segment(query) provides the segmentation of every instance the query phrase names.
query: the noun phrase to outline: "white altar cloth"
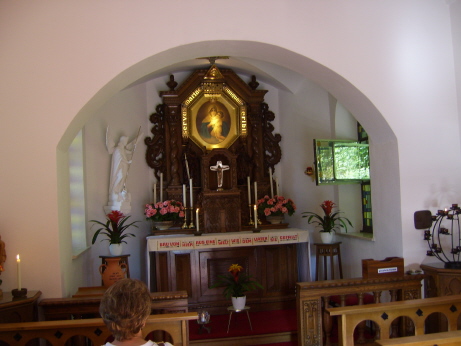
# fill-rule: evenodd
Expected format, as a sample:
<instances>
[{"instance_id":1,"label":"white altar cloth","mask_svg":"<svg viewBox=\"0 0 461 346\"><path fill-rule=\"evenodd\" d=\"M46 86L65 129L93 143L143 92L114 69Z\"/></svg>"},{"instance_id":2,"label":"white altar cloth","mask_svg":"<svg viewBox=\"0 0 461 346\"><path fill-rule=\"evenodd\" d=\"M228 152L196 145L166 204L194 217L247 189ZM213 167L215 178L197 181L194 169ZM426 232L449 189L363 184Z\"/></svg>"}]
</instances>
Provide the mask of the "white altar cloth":
<instances>
[{"instance_id":1,"label":"white altar cloth","mask_svg":"<svg viewBox=\"0 0 461 346\"><path fill-rule=\"evenodd\" d=\"M200 236L195 236L191 234L186 234L182 235L178 234L151 236L146 237L147 241L146 265L147 273L147 281L150 290L150 253L155 252L194 250L209 248L217 248L240 247L250 246L275 245L301 243L309 243L309 231L295 228L286 228L284 229L265 229L258 233L254 233L250 231L219 233L205 233Z\"/></svg>"}]
</instances>

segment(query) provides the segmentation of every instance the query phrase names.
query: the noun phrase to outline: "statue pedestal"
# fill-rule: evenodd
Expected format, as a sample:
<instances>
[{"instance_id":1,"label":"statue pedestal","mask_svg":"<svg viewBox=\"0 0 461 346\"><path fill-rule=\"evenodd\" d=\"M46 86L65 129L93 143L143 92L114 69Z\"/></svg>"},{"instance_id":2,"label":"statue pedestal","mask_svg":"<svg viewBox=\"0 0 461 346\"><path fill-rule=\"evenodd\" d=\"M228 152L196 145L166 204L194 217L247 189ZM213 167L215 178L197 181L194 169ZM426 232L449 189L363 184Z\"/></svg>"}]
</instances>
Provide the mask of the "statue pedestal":
<instances>
[{"instance_id":1,"label":"statue pedestal","mask_svg":"<svg viewBox=\"0 0 461 346\"><path fill-rule=\"evenodd\" d=\"M123 214L128 215L131 211L131 197L129 193L126 193L123 197L122 195L121 201L112 201L109 197L109 201L107 206L104 206L104 210L106 214L108 214L113 211L116 210L121 211Z\"/></svg>"}]
</instances>

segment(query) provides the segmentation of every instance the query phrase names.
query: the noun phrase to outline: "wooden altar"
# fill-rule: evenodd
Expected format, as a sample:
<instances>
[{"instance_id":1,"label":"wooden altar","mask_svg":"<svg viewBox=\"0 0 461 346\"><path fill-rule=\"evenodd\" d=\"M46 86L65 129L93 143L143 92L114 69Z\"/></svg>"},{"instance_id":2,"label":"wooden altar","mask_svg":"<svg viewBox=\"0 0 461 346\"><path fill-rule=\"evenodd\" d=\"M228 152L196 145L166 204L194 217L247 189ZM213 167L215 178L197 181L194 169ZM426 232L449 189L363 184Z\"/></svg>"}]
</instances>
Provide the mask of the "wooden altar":
<instances>
[{"instance_id":1,"label":"wooden altar","mask_svg":"<svg viewBox=\"0 0 461 346\"><path fill-rule=\"evenodd\" d=\"M146 137L146 162L153 170L157 181L162 180L162 196L179 201L183 201L183 186L187 186L187 194L192 191L194 205L189 205L189 195L184 200L187 200L188 215L195 218L195 208L200 208L200 229L206 233L219 232L238 232L251 221L252 213L252 205L256 204L255 195L258 199L270 193L269 169L274 173L274 166L281 161L280 134L273 134L274 128L271 122L276 118L263 99L268 90L257 90L258 84L255 77L247 84L231 70L227 69L220 70L214 63L208 70L197 70L183 83L179 87L172 74L167 84L170 90L159 92L163 103L158 105L155 113L150 116L152 137ZM219 161L226 169L221 172L221 184L219 184L216 171L211 171L210 166L216 166Z\"/></svg>"},{"instance_id":2,"label":"wooden altar","mask_svg":"<svg viewBox=\"0 0 461 346\"><path fill-rule=\"evenodd\" d=\"M243 266L245 271L261 283L264 289L251 292L247 295L247 305L251 306L252 310L265 310L294 308L296 304L295 295L295 286L298 279L298 260L305 261L307 269L309 262L308 256L298 256L298 247L307 247L309 239L308 231L293 228L264 230L260 233L247 232L217 233L210 233L202 236L180 235L153 236L147 237L147 254L148 262L147 266L148 282L152 291L172 291L183 290L188 292L189 310L195 310L206 309L211 312L224 313L230 302L224 298L222 292L224 288L210 288L217 279L217 275L226 273L230 265L238 263Z\"/></svg>"}]
</instances>

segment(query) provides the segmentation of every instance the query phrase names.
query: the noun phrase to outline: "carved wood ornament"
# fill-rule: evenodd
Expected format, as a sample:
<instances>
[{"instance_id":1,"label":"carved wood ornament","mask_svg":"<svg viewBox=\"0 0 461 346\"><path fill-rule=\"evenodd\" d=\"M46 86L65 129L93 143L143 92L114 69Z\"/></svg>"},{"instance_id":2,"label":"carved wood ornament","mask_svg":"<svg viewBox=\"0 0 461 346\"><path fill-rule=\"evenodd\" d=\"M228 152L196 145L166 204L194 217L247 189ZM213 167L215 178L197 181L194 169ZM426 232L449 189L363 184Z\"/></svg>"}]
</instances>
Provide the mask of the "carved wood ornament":
<instances>
[{"instance_id":1,"label":"carved wood ornament","mask_svg":"<svg viewBox=\"0 0 461 346\"><path fill-rule=\"evenodd\" d=\"M201 225L206 233L238 231L242 230L242 226L248 224L250 218L248 206L253 203L248 201L247 186L247 176L250 176L251 184L256 181L258 186L258 199L269 193L269 167L273 168L281 161L280 134L273 134L274 128L271 122L276 118L263 99L268 90L256 90L259 84L254 75L247 85L236 73L229 69L220 69L214 64L207 70L203 69L194 71L185 82L178 86L172 74L167 83L169 90L159 92L163 103L158 105L149 119L152 124L152 136L145 139L147 164L152 168L157 181L163 172L164 186L164 195L168 199L182 200L182 184L190 185L186 167L186 156L190 175L193 181L194 208L201 208ZM230 169L223 172L223 191L216 191L216 172L210 171L210 165L216 165L217 161L221 161L223 165L229 165Z\"/></svg>"}]
</instances>

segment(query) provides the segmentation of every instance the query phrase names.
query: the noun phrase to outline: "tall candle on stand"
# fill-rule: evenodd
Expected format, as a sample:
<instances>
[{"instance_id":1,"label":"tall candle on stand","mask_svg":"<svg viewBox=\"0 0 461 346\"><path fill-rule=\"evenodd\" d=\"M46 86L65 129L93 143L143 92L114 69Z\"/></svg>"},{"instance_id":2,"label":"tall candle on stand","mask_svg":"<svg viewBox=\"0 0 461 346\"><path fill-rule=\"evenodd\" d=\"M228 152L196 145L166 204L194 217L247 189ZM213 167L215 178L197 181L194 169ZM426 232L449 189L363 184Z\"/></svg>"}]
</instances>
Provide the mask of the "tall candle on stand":
<instances>
[{"instance_id":1,"label":"tall candle on stand","mask_svg":"<svg viewBox=\"0 0 461 346\"><path fill-rule=\"evenodd\" d=\"M272 168L270 166L269 169L269 176L270 190L270 194L271 192L270 197L272 198L274 197L273 180Z\"/></svg>"},{"instance_id":2,"label":"tall candle on stand","mask_svg":"<svg viewBox=\"0 0 461 346\"><path fill-rule=\"evenodd\" d=\"M258 205L254 204L254 219L255 229L257 229L258 225L257 210L257 206Z\"/></svg>"},{"instance_id":3,"label":"tall candle on stand","mask_svg":"<svg viewBox=\"0 0 461 346\"><path fill-rule=\"evenodd\" d=\"M199 230L199 208L197 208L196 211L196 229L198 233Z\"/></svg>"},{"instance_id":4,"label":"tall candle on stand","mask_svg":"<svg viewBox=\"0 0 461 346\"><path fill-rule=\"evenodd\" d=\"M17 282L18 288L16 289L21 290L21 276L20 261L20 257L18 253L17 258Z\"/></svg>"},{"instance_id":5,"label":"tall candle on stand","mask_svg":"<svg viewBox=\"0 0 461 346\"><path fill-rule=\"evenodd\" d=\"M276 192L277 196L281 196L279 194L279 188L278 179L277 177L275 178Z\"/></svg>"},{"instance_id":6,"label":"tall candle on stand","mask_svg":"<svg viewBox=\"0 0 461 346\"><path fill-rule=\"evenodd\" d=\"M257 203L257 183L255 180L254 185L254 190L255 204Z\"/></svg>"},{"instance_id":7,"label":"tall candle on stand","mask_svg":"<svg viewBox=\"0 0 461 346\"><path fill-rule=\"evenodd\" d=\"M160 201L163 202L163 173L160 173Z\"/></svg>"},{"instance_id":8,"label":"tall candle on stand","mask_svg":"<svg viewBox=\"0 0 461 346\"><path fill-rule=\"evenodd\" d=\"M247 176L247 180L248 192L248 204L251 204L251 193L250 178L251 177Z\"/></svg>"},{"instance_id":9,"label":"tall candle on stand","mask_svg":"<svg viewBox=\"0 0 461 346\"><path fill-rule=\"evenodd\" d=\"M193 178L189 179L190 189L190 208L193 208L193 186L192 179ZM192 214L192 209L191 212Z\"/></svg>"},{"instance_id":10,"label":"tall candle on stand","mask_svg":"<svg viewBox=\"0 0 461 346\"><path fill-rule=\"evenodd\" d=\"M186 207L186 186L187 185L183 184L183 206Z\"/></svg>"},{"instance_id":11,"label":"tall candle on stand","mask_svg":"<svg viewBox=\"0 0 461 346\"><path fill-rule=\"evenodd\" d=\"M157 202L157 185L155 182L154 187L154 204L158 203Z\"/></svg>"}]
</instances>

